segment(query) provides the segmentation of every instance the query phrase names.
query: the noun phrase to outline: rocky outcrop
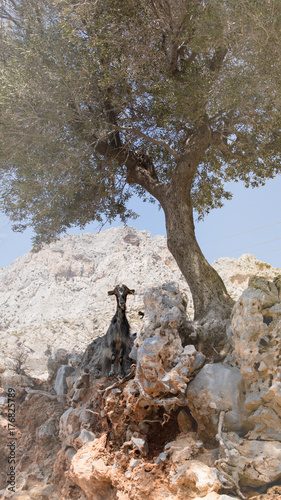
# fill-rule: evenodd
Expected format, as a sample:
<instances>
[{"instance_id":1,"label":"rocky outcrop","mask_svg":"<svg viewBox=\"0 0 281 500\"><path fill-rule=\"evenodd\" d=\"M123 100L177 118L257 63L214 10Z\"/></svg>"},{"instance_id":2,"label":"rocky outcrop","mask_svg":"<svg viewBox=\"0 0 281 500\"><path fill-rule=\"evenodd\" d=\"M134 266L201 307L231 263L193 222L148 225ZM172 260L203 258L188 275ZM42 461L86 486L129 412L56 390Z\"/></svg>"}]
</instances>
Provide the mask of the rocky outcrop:
<instances>
[{"instance_id":1,"label":"rocky outcrop","mask_svg":"<svg viewBox=\"0 0 281 500\"><path fill-rule=\"evenodd\" d=\"M183 348L178 330L185 312L186 303L180 292L176 283L170 283L160 288L151 289L144 297L145 313L144 324L141 333L134 343L137 350L137 359L136 380L143 394L150 398L158 398L168 393L180 395L184 395L189 381L193 378L194 374L204 363L205 357L202 353L198 353L192 344Z\"/></svg>"}]
</instances>

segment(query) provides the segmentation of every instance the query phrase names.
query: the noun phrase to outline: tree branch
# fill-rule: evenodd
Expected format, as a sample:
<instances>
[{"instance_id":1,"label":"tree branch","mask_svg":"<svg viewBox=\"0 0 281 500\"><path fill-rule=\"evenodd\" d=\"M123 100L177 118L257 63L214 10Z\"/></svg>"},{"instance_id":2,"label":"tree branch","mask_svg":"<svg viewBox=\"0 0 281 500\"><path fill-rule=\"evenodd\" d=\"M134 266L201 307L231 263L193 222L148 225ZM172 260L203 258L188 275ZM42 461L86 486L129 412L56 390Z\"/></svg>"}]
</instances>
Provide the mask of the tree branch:
<instances>
[{"instance_id":1,"label":"tree branch","mask_svg":"<svg viewBox=\"0 0 281 500\"><path fill-rule=\"evenodd\" d=\"M165 194L166 187L164 183L160 182L155 171L153 163L150 157L144 154L138 154L127 147L123 146L116 146L110 140L109 142L95 138L91 145L95 150L99 154L110 160L116 161L121 165L125 165L127 171L126 182L129 184L139 184L161 203L162 198Z\"/></svg>"},{"instance_id":2,"label":"tree branch","mask_svg":"<svg viewBox=\"0 0 281 500\"><path fill-rule=\"evenodd\" d=\"M218 148L226 162L230 160L234 160L236 159L241 160L241 156L240 156L235 153L231 151L227 144L228 135L224 136L223 132L217 131L212 133L212 143ZM233 141L232 140L232 145L238 142L237 139Z\"/></svg>"},{"instance_id":3,"label":"tree branch","mask_svg":"<svg viewBox=\"0 0 281 500\"><path fill-rule=\"evenodd\" d=\"M121 130L130 132L139 137L144 139L149 142L159 146L163 146L177 161L180 157L180 155L165 141L161 139L157 139L150 136L144 133L139 129L131 127L128 127L118 126L118 130L123 131Z\"/></svg>"},{"instance_id":4,"label":"tree branch","mask_svg":"<svg viewBox=\"0 0 281 500\"><path fill-rule=\"evenodd\" d=\"M209 68L212 72L216 72L220 70L222 66L224 59L228 51L229 50L225 47L220 46L220 47L217 48L212 58L209 62Z\"/></svg>"},{"instance_id":5,"label":"tree branch","mask_svg":"<svg viewBox=\"0 0 281 500\"><path fill-rule=\"evenodd\" d=\"M8 12L4 8L0 8L0 19L6 19L14 23L17 27L22 28L23 26L19 21Z\"/></svg>"},{"instance_id":6,"label":"tree branch","mask_svg":"<svg viewBox=\"0 0 281 500\"><path fill-rule=\"evenodd\" d=\"M51 399L56 399L60 402L61 398L66 398L66 394L60 395L54 395L48 392L40 390L36 390L29 387L26 387L25 389L27 393L26 400L30 399L31 396L35 394L39 394L43 396L47 397Z\"/></svg>"},{"instance_id":7,"label":"tree branch","mask_svg":"<svg viewBox=\"0 0 281 500\"><path fill-rule=\"evenodd\" d=\"M181 156L180 156L172 176L172 183L175 190L181 189L186 190L186 188L191 188L192 182L197 170L198 166L204 155L206 150L208 149L212 142L212 135L207 114L205 114L202 125L199 126L188 138L185 145L185 150Z\"/></svg>"}]
</instances>

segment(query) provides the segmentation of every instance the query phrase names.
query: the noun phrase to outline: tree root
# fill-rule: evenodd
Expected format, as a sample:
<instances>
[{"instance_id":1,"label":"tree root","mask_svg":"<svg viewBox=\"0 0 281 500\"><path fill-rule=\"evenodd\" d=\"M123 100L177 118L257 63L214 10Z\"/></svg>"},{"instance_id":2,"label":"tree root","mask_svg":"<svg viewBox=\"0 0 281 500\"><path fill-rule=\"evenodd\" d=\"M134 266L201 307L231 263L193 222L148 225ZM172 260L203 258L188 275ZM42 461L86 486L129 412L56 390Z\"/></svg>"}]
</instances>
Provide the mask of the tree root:
<instances>
[{"instance_id":1,"label":"tree root","mask_svg":"<svg viewBox=\"0 0 281 500\"><path fill-rule=\"evenodd\" d=\"M108 396L107 395L112 389L121 387L124 384L129 380L133 378L134 378L136 370L136 366L134 363L130 368L130 373L120 380L109 386L105 389L98 392L102 392L103 396L104 397Z\"/></svg>"},{"instance_id":2,"label":"tree root","mask_svg":"<svg viewBox=\"0 0 281 500\"><path fill-rule=\"evenodd\" d=\"M31 396L37 394L47 397L51 399L56 399L61 402L61 398L66 398L67 395L54 395L48 392L40 390L36 390L29 387L26 387L25 389L28 394L27 395L25 399L28 400L29 400Z\"/></svg>"},{"instance_id":3,"label":"tree root","mask_svg":"<svg viewBox=\"0 0 281 500\"><path fill-rule=\"evenodd\" d=\"M218 432L216 436L218 442L223 451L225 458L220 459L215 462L215 466L225 479L233 486L234 486L237 493L239 497L245 500L246 498L242 493L239 486L239 481L238 477L235 478L224 470L224 466L229 466L230 458L230 452L225 443L223 438L222 431L223 424L225 416L225 411L221 411L220 413L218 427Z\"/></svg>"}]
</instances>

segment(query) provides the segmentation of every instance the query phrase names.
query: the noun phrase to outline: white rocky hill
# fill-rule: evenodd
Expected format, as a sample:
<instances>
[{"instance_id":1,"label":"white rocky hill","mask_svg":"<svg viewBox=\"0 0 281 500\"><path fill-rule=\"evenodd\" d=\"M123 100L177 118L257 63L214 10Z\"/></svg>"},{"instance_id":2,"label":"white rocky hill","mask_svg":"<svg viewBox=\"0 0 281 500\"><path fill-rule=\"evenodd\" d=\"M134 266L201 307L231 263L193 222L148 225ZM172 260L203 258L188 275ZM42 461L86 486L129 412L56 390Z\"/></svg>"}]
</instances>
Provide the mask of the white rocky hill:
<instances>
[{"instance_id":1,"label":"white rocky hill","mask_svg":"<svg viewBox=\"0 0 281 500\"><path fill-rule=\"evenodd\" d=\"M141 325L141 320L137 312L143 308L143 295L148 289L171 281L178 283L180 289L186 296L188 314L192 317L192 301L188 287L166 245L166 238L162 236L151 237L149 232L137 230L131 227L118 227L95 234L82 234L78 236L65 236L53 243L45 246L37 253L28 253L5 268L0 269L0 338L2 349L0 364L5 365L9 356L16 352L17 346L22 345L28 350L29 368L33 374L42 375L46 372L46 364L49 356L54 354L60 347L70 352L82 352L92 339L105 333L115 309L115 300L106 293L118 283L124 283L136 291L135 295L129 297L127 305L128 315L133 332L138 331ZM249 255L244 255L239 259L219 259L213 265L223 278L230 293L236 299L247 286L249 276L256 274L265 276L269 279L281 274L281 270L273 268Z\"/></svg>"}]
</instances>

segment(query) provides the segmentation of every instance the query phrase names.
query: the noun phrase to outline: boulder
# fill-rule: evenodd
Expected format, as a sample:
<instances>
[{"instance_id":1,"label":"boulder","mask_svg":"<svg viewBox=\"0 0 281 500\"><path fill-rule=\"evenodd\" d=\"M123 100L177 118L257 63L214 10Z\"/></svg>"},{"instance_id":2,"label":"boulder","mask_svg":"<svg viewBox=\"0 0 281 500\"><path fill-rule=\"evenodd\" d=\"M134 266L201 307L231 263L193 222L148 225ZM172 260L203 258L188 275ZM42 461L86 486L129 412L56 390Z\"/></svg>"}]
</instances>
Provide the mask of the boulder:
<instances>
[{"instance_id":1,"label":"boulder","mask_svg":"<svg viewBox=\"0 0 281 500\"><path fill-rule=\"evenodd\" d=\"M50 419L49 419L36 430L36 436L37 440L40 444L44 446L48 446L51 443L57 440L58 436L58 431L56 423L56 419L51 417Z\"/></svg>"},{"instance_id":2,"label":"boulder","mask_svg":"<svg viewBox=\"0 0 281 500\"><path fill-rule=\"evenodd\" d=\"M189 384L186 392L188 404L192 415L198 425L199 435L206 439L215 438L218 430L218 424L220 412L222 411L226 412L224 422L227 429L231 430L243 435L250 429L248 418L249 412L247 412L244 405L245 401L245 381L237 368L221 363L215 364L206 364Z\"/></svg>"},{"instance_id":3,"label":"boulder","mask_svg":"<svg viewBox=\"0 0 281 500\"><path fill-rule=\"evenodd\" d=\"M88 430L91 426L90 422L92 418L91 413L87 411L87 407L85 405L78 408L70 408L62 414L60 419L59 426L59 436L64 446L68 446L75 447L74 443L83 428Z\"/></svg>"}]
</instances>

